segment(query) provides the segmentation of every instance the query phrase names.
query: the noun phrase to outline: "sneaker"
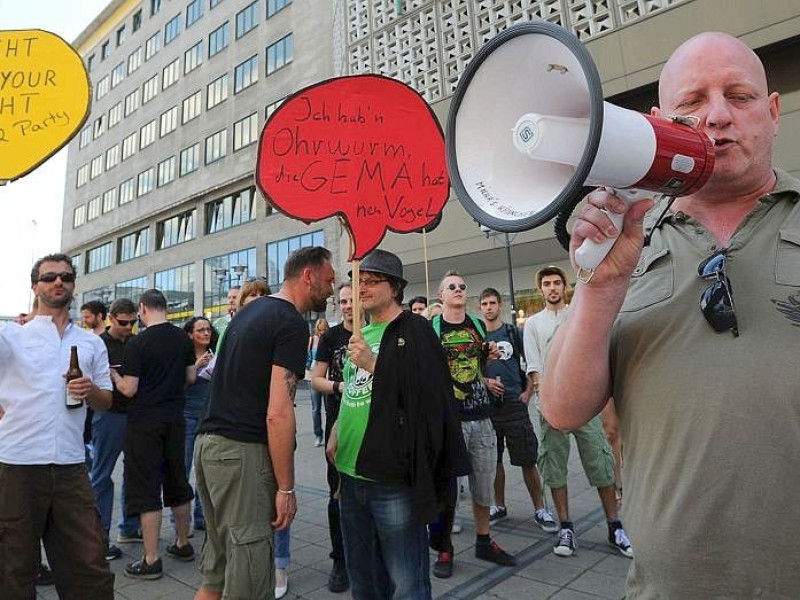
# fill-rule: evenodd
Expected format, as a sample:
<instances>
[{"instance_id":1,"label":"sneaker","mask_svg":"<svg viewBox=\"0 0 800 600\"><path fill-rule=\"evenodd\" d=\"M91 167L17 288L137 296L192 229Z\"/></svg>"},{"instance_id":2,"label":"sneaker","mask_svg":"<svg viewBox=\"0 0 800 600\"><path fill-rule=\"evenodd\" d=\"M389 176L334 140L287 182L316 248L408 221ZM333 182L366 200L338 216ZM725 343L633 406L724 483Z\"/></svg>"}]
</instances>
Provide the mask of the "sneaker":
<instances>
[{"instance_id":1,"label":"sneaker","mask_svg":"<svg viewBox=\"0 0 800 600\"><path fill-rule=\"evenodd\" d=\"M275 568L275 581L274 596L276 600L283 598L288 593L288 576L286 568Z\"/></svg>"},{"instance_id":2,"label":"sneaker","mask_svg":"<svg viewBox=\"0 0 800 600\"><path fill-rule=\"evenodd\" d=\"M451 533L454 534L460 534L463 528L461 521L458 517L456 520L455 518L451 527Z\"/></svg>"},{"instance_id":3,"label":"sneaker","mask_svg":"<svg viewBox=\"0 0 800 600\"><path fill-rule=\"evenodd\" d=\"M480 559L489 561L504 566L515 566L517 563L515 558L503 550L494 541L490 541L489 544L476 544L475 549L475 556Z\"/></svg>"},{"instance_id":4,"label":"sneaker","mask_svg":"<svg viewBox=\"0 0 800 600\"><path fill-rule=\"evenodd\" d=\"M44 563L40 563L37 573L35 584L37 586L49 586L54 584L54 577L52 572L48 566Z\"/></svg>"},{"instance_id":5,"label":"sneaker","mask_svg":"<svg viewBox=\"0 0 800 600\"><path fill-rule=\"evenodd\" d=\"M121 558L122 554L122 550L115 545L107 545L105 553L105 560L110 561Z\"/></svg>"},{"instance_id":6,"label":"sneaker","mask_svg":"<svg viewBox=\"0 0 800 600\"><path fill-rule=\"evenodd\" d=\"M542 530L548 533L553 533L559 531L559 527L550 511L544 508L536 510L534 520L540 526Z\"/></svg>"},{"instance_id":7,"label":"sneaker","mask_svg":"<svg viewBox=\"0 0 800 600\"><path fill-rule=\"evenodd\" d=\"M489 518L490 522L494 522L507 517L507 510L505 506L498 506L492 505L490 508L490 513Z\"/></svg>"},{"instance_id":8,"label":"sneaker","mask_svg":"<svg viewBox=\"0 0 800 600\"><path fill-rule=\"evenodd\" d=\"M452 576L453 568L453 556L452 552L440 552L433 567L433 573L436 578L448 578Z\"/></svg>"},{"instance_id":9,"label":"sneaker","mask_svg":"<svg viewBox=\"0 0 800 600\"><path fill-rule=\"evenodd\" d=\"M345 565L342 561L334 561L334 565L328 579L328 588L331 593L341 593L346 591L349 587L349 578L346 570Z\"/></svg>"},{"instance_id":10,"label":"sneaker","mask_svg":"<svg viewBox=\"0 0 800 600\"><path fill-rule=\"evenodd\" d=\"M140 559L132 562L124 567L124 575L129 578L151 580L160 579L163 575L163 571L162 562L160 558L156 560L153 564L147 564L145 556Z\"/></svg>"},{"instance_id":11,"label":"sneaker","mask_svg":"<svg viewBox=\"0 0 800 600\"><path fill-rule=\"evenodd\" d=\"M120 532L118 533L117 542L118 544L135 543L141 543L143 540L141 532L126 533Z\"/></svg>"},{"instance_id":12,"label":"sneaker","mask_svg":"<svg viewBox=\"0 0 800 600\"><path fill-rule=\"evenodd\" d=\"M565 557L569 557L575 554L577 547L577 543L573 529L563 528L559 530L557 545L554 546L553 551L557 556Z\"/></svg>"},{"instance_id":13,"label":"sneaker","mask_svg":"<svg viewBox=\"0 0 800 600\"><path fill-rule=\"evenodd\" d=\"M619 553L628 558L633 558L633 550L629 539L626 533L622 527L618 527L614 532L609 532L608 541L609 545L617 550Z\"/></svg>"},{"instance_id":14,"label":"sneaker","mask_svg":"<svg viewBox=\"0 0 800 600\"><path fill-rule=\"evenodd\" d=\"M315 447L319 447L323 446L323 438L321 437L316 437L315 443Z\"/></svg>"},{"instance_id":15,"label":"sneaker","mask_svg":"<svg viewBox=\"0 0 800 600\"><path fill-rule=\"evenodd\" d=\"M184 546L178 546L176 542L175 544L171 545L166 548L166 555L185 562L193 561L195 557L194 549L190 543L188 543Z\"/></svg>"}]
</instances>

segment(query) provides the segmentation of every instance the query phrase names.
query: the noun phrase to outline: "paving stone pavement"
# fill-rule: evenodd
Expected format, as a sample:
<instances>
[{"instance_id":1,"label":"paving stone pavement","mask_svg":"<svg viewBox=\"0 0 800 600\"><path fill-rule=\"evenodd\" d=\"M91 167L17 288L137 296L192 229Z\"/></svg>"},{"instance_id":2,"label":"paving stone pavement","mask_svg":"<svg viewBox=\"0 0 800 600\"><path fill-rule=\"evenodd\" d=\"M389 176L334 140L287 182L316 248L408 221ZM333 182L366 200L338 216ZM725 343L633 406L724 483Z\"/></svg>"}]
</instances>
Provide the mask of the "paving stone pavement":
<instances>
[{"instance_id":1,"label":"paving stone pavement","mask_svg":"<svg viewBox=\"0 0 800 600\"><path fill-rule=\"evenodd\" d=\"M517 567L502 567L474 558L474 528L468 499L461 502L458 514L463 524L463 532L453 536L455 550L454 573L450 579L441 580L431 576L434 599L548 599L561 600L624 599L624 581L631 561L617 554L606 542L607 527L596 491L587 484L573 443L569 469L569 502L579 544L577 554L569 558L556 557L551 550L556 536L542 532L533 520L534 511L523 482L520 469L510 466L505 455L507 517L492 526L492 536L502 547L517 557ZM297 396L297 420L296 485L299 509L291 531L292 566L289 571L289 599L299 598L319 600L348 598L349 594L333 594L327 590L327 579L331 565L327 518L327 489L323 449L315 447L311 423L310 395L307 389L299 389ZM185 563L164 556L164 578L153 581L142 581L125 578L123 566L141 554L141 544L119 545L125 555L109 564L116 575L115 600L192 600L201 581L196 562ZM161 537L161 551L174 541L172 527L165 512ZM38 588L37 599L48 600L58 598L53 586ZM191 541L199 555L204 533L197 531ZM122 478L122 459L115 470L115 483ZM119 506L118 486L113 524L117 522Z\"/></svg>"}]
</instances>

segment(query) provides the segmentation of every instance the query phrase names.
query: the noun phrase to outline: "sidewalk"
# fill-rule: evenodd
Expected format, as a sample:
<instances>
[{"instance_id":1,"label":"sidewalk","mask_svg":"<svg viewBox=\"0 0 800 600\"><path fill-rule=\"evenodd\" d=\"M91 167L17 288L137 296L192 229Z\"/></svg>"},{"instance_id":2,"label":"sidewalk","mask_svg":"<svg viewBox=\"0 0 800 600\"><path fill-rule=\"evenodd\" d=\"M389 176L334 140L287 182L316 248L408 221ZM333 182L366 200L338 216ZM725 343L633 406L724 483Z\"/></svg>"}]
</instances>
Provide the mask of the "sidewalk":
<instances>
[{"instance_id":1,"label":"sidewalk","mask_svg":"<svg viewBox=\"0 0 800 600\"><path fill-rule=\"evenodd\" d=\"M624 597L624 582L630 560L618 555L606 542L607 529L596 491L589 487L573 445L570 463L569 492L570 507L579 543L577 554L570 558L560 558L551 553L555 535L542 532L533 520L533 509L522 481L520 469L509 466L506 454L506 497L509 516L493 525L492 534L502 547L517 557L517 567L500 567L474 558L474 529L469 502L462 501L459 513L464 527L462 533L453 536L456 554L454 573L450 579L441 580L431 576L434 597L461 599L497 598L510 600L551 598L559 600L620 599ZM331 594L326 587L331 564L327 519L327 489L323 448L315 448L311 424L310 396L307 389L299 389L297 395L297 420L296 485L299 509L291 533L292 565L289 572L289 599L304 598L317 600L350 598L349 594ZM123 566L141 554L141 544L120 545L124 555L109 564L116 575L115 589L117 600L191 600L201 580L196 562L185 563L164 557L164 578L154 581L142 581L125 578ZM162 552L174 539L166 512L161 536ZM39 587L37 599L57 599L54 587ZM204 532L197 532L191 541L199 557ZM115 483L121 480L123 463L120 459L115 474ZM113 522L117 521L118 502Z\"/></svg>"}]
</instances>

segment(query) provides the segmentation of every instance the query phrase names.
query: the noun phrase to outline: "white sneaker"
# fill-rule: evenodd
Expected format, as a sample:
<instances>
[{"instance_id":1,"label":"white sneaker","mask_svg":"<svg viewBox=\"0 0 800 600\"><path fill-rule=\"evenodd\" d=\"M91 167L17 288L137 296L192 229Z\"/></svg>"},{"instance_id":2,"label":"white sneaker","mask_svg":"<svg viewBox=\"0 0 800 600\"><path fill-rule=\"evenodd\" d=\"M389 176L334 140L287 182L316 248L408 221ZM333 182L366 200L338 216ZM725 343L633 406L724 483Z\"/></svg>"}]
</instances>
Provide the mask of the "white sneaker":
<instances>
[{"instance_id":1,"label":"white sneaker","mask_svg":"<svg viewBox=\"0 0 800 600\"><path fill-rule=\"evenodd\" d=\"M633 558L633 550L629 539L623 528L619 527L613 533L609 532L608 542L610 546L614 548L622 555L628 558Z\"/></svg>"},{"instance_id":2,"label":"white sneaker","mask_svg":"<svg viewBox=\"0 0 800 600\"><path fill-rule=\"evenodd\" d=\"M275 568L275 588L274 593L276 600L284 597L288 591L288 576L286 568Z\"/></svg>"},{"instance_id":3,"label":"white sneaker","mask_svg":"<svg viewBox=\"0 0 800 600\"><path fill-rule=\"evenodd\" d=\"M540 526L542 530L548 533L553 533L559 531L559 527L553 515L549 510L542 508L543 509L536 510L534 520Z\"/></svg>"},{"instance_id":4,"label":"white sneaker","mask_svg":"<svg viewBox=\"0 0 800 600\"><path fill-rule=\"evenodd\" d=\"M575 554L577 547L577 543L573 529L562 528L559 532L557 544L554 546L553 551L557 556L566 557L570 557Z\"/></svg>"}]
</instances>

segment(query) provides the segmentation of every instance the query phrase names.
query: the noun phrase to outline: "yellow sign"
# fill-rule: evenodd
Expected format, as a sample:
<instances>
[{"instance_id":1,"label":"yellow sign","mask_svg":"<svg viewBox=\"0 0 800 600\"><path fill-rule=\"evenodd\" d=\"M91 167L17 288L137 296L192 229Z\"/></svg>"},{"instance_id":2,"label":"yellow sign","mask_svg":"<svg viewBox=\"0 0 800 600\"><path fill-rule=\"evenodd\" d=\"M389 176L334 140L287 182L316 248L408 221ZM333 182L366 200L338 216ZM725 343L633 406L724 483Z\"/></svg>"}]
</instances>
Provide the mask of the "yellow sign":
<instances>
[{"instance_id":1,"label":"yellow sign","mask_svg":"<svg viewBox=\"0 0 800 600\"><path fill-rule=\"evenodd\" d=\"M91 84L80 55L58 35L42 30L16 30L12 31L0 31L0 183L14 180L31 172L59 150L79 131L88 116L91 96Z\"/></svg>"}]
</instances>

